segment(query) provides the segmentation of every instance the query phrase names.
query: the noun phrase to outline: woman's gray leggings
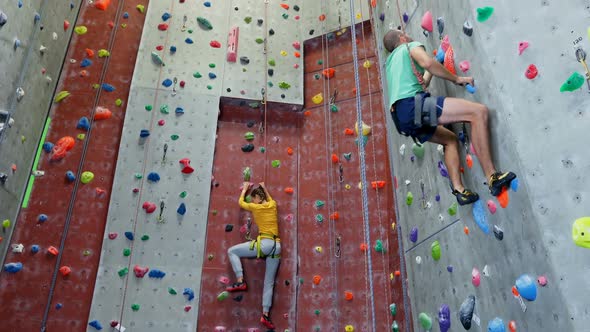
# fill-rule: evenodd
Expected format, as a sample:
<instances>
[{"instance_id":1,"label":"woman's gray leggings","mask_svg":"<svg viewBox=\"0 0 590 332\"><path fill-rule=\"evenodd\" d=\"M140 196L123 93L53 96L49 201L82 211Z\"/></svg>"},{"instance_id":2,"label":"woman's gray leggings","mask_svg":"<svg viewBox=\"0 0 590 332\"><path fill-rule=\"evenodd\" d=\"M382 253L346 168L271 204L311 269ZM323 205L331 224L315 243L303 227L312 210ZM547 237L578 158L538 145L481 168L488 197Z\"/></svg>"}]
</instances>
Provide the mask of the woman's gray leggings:
<instances>
[{"instance_id":1,"label":"woman's gray leggings","mask_svg":"<svg viewBox=\"0 0 590 332\"><path fill-rule=\"evenodd\" d=\"M269 256L266 259L266 264L263 293L263 312L268 312L272 304L272 299L276 273L278 269L280 258L273 258ZM237 278L243 277L243 270L240 258L253 258L257 257L257 249L256 245L250 250L251 242L249 241L233 246L228 249L228 255L234 272ZM275 241L271 239L262 238L260 244L262 253L265 255L278 255L281 253L281 246L280 242L275 242L277 243L273 254L272 252Z\"/></svg>"}]
</instances>

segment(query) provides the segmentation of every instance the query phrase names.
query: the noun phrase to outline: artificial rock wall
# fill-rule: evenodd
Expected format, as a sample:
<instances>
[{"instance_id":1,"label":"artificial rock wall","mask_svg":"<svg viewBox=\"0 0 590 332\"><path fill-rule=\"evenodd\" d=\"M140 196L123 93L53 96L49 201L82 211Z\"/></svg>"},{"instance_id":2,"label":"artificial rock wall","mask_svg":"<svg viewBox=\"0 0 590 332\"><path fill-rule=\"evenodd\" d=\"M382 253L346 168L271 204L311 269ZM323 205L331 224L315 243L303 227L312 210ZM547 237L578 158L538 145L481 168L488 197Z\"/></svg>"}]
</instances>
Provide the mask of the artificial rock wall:
<instances>
[{"instance_id":1,"label":"artificial rock wall","mask_svg":"<svg viewBox=\"0 0 590 332\"><path fill-rule=\"evenodd\" d=\"M585 175L590 165L586 149L589 121L589 88L585 83L574 92L560 92L560 86L576 71L584 76L584 68L576 61L575 48L590 49L590 42L586 35L590 5L589 1L524 1L504 3L488 1L399 1L402 13L407 13L410 19L405 29L414 39L424 43L429 53L438 48L440 44L436 21L439 16L445 19L444 35L448 35L453 46L457 71L461 74L458 63L469 60L472 66L466 74L476 79L477 92L472 95L460 88L436 78L430 88L433 93L463 98L486 104L490 110L490 126L493 157L498 169L514 171L518 176L518 190L509 192L510 203L504 209L488 192L475 154L473 168L467 168L464 149L462 156L465 186L478 191L484 206L490 199L498 208L494 215L485 207L488 226L498 225L503 231L503 240L499 241L491 233L487 235L475 224L471 206L459 208L456 215L451 216L446 209L455 201L449 190L448 180L439 174L438 163L444 159L436 145L426 144L426 157L413 159L411 139L398 135L389 119L391 156L394 174L399 184L396 192L399 223L404 233L403 238L414 324L419 329L418 314L423 312L435 318L442 303L451 308L451 330L462 330L457 315L460 305L469 294L476 297L475 313L482 321L474 330L486 330L490 320L498 316L506 324L513 319L519 331L589 331L590 318L586 293L590 288L588 250L575 245L572 239L572 222L588 214L589 180ZM388 54L381 43L384 32L401 24L395 0L379 1L373 13L382 66ZM547 277L547 286L537 284L538 297L533 302L525 301L526 313L511 292L511 288L522 274ZM422 34L421 18L427 10L433 13L434 31L428 37ZM477 8L493 6L495 10L486 22L477 22ZM443 256L436 262L431 256L431 244L439 240ZM524 75L531 63L537 67L538 75L532 80ZM474 31L471 38L462 32L464 21L470 21ZM480 272L481 283L478 288L471 282L474 267ZM418 240L414 243L408 238L412 227L418 228ZM409 191L413 193L414 203L408 206L405 201ZM530 45L519 55L519 44L526 41ZM456 134L462 130L460 125L454 127ZM402 146L406 146L404 156L399 152ZM466 236L464 226L470 230Z\"/></svg>"}]
</instances>

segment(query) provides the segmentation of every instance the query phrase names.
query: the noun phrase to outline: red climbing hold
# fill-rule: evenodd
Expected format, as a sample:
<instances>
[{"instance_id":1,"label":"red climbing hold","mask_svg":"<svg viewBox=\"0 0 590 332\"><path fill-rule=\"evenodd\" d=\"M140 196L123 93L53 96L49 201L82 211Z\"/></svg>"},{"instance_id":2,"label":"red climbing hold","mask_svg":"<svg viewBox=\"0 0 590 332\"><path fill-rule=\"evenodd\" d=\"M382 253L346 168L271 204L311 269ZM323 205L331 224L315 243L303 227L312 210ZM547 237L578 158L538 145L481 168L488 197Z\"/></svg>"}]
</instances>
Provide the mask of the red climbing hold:
<instances>
[{"instance_id":1,"label":"red climbing hold","mask_svg":"<svg viewBox=\"0 0 590 332\"><path fill-rule=\"evenodd\" d=\"M189 312L191 310L192 306L188 305L184 307L184 311L187 312Z\"/></svg>"},{"instance_id":2,"label":"red climbing hold","mask_svg":"<svg viewBox=\"0 0 590 332\"><path fill-rule=\"evenodd\" d=\"M114 28L114 22L113 21L109 21L108 24L108 25L111 29Z\"/></svg>"},{"instance_id":3,"label":"red climbing hold","mask_svg":"<svg viewBox=\"0 0 590 332\"><path fill-rule=\"evenodd\" d=\"M47 250L48 253L54 256L57 256L59 254L59 250L53 246L50 246Z\"/></svg>"},{"instance_id":4,"label":"red climbing hold","mask_svg":"<svg viewBox=\"0 0 590 332\"><path fill-rule=\"evenodd\" d=\"M148 266L143 268L138 265L135 265L133 271L134 269L135 276L138 278L143 278L145 275L149 270Z\"/></svg>"},{"instance_id":5,"label":"red climbing hold","mask_svg":"<svg viewBox=\"0 0 590 332\"><path fill-rule=\"evenodd\" d=\"M296 58L300 58L301 56L300 52L296 52L298 51L294 52L294 55Z\"/></svg>"},{"instance_id":6,"label":"red climbing hold","mask_svg":"<svg viewBox=\"0 0 590 332\"><path fill-rule=\"evenodd\" d=\"M108 109L100 106L97 106L94 117L94 120L101 120L108 119L112 116L112 112Z\"/></svg>"},{"instance_id":7,"label":"red climbing hold","mask_svg":"<svg viewBox=\"0 0 590 332\"><path fill-rule=\"evenodd\" d=\"M324 21L326 19L326 15L325 14L321 14L319 17L319 21Z\"/></svg>"},{"instance_id":8,"label":"red climbing hold","mask_svg":"<svg viewBox=\"0 0 590 332\"><path fill-rule=\"evenodd\" d=\"M63 147L66 151L70 151L74 146L75 142L74 138L70 136L67 136L60 138L56 144L56 146L60 146Z\"/></svg>"},{"instance_id":9,"label":"red climbing hold","mask_svg":"<svg viewBox=\"0 0 590 332\"><path fill-rule=\"evenodd\" d=\"M180 85L181 88L184 88L186 83L185 81L180 81L179 85Z\"/></svg>"},{"instance_id":10,"label":"red climbing hold","mask_svg":"<svg viewBox=\"0 0 590 332\"><path fill-rule=\"evenodd\" d=\"M509 320L508 327L510 332L516 332L517 330L516 326L516 322L512 320L510 322Z\"/></svg>"},{"instance_id":11,"label":"red climbing hold","mask_svg":"<svg viewBox=\"0 0 590 332\"><path fill-rule=\"evenodd\" d=\"M335 70L332 68L328 68L324 70L323 69L322 73L325 78L329 79L333 77L335 73Z\"/></svg>"},{"instance_id":12,"label":"red climbing hold","mask_svg":"<svg viewBox=\"0 0 590 332\"><path fill-rule=\"evenodd\" d=\"M292 155L293 153L293 149L290 147L287 148L287 153L288 155Z\"/></svg>"},{"instance_id":13,"label":"red climbing hold","mask_svg":"<svg viewBox=\"0 0 590 332\"><path fill-rule=\"evenodd\" d=\"M89 72L86 70L82 70L82 72L81 70L79 74L80 76L81 77L87 77L89 76Z\"/></svg>"},{"instance_id":14,"label":"red climbing hold","mask_svg":"<svg viewBox=\"0 0 590 332\"><path fill-rule=\"evenodd\" d=\"M339 162L339 158L336 154L332 154L331 159L333 163L337 163Z\"/></svg>"},{"instance_id":15,"label":"red climbing hold","mask_svg":"<svg viewBox=\"0 0 590 332\"><path fill-rule=\"evenodd\" d=\"M163 126L165 124L165 120L163 119L162 119L158 121L158 125L161 126Z\"/></svg>"},{"instance_id":16,"label":"red climbing hold","mask_svg":"<svg viewBox=\"0 0 590 332\"><path fill-rule=\"evenodd\" d=\"M184 166L181 172L185 174L189 174L194 172L194 167L193 169L190 165L190 159L186 158L184 158L179 161L179 163L180 163Z\"/></svg>"},{"instance_id":17,"label":"red climbing hold","mask_svg":"<svg viewBox=\"0 0 590 332\"><path fill-rule=\"evenodd\" d=\"M530 64L532 65L529 65L525 73L525 75L528 79L532 80L533 79L538 75L538 71L537 67L533 64Z\"/></svg>"},{"instance_id":18,"label":"red climbing hold","mask_svg":"<svg viewBox=\"0 0 590 332\"><path fill-rule=\"evenodd\" d=\"M473 166L473 160L471 155L469 154L467 154L466 157L466 163L469 169L471 169Z\"/></svg>"},{"instance_id":19,"label":"red climbing hold","mask_svg":"<svg viewBox=\"0 0 590 332\"><path fill-rule=\"evenodd\" d=\"M71 272L71 268L67 266L63 266L59 268L59 271L64 277L70 274Z\"/></svg>"},{"instance_id":20,"label":"red climbing hold","mask_svg":"<svg viewBox=\"0 0 590 332\"><path fill-rule=\"evenodd\" d=\"M280 6L284 9L288 10L289 9L289 5L284 3L281 3Z\"/></svg>"},{"instance_id":21,"label":"red climbing hold","mask_svg":"<svg viewBox=\"0 0 590 332\"><path fill-rule=\"evenodd\" d=\"M386 183L385 181L372 181L371 184L373 189L379 189L384 188L384 187Z\"/></svg>"},{"instance_id":22,"label":"red climbing hold","mask_svg":"<svg viewBox=\"0 0 590 332\"><path fill-rule=\"evenodd\" d=\"M366 252L368 249L368 245L365 243L361 243L359 247L361 251Z\"/></svg>"},{"instance_id":23,"label":"red climbing hold","mask_svg":"<svg viewBox=\"0 0 590 332\"><path fill-rule=\"evenodd\" d=\"M142 207L145 211L146 209L146 213L153 213L156 209L156 204L148 201L147 201L143 203Z\"/></svg>"},{"instance_id":24,"label":"red climbing hold","mask_svg":"<svg viewBox=\"0 0 590 332\"><path fill-rule=\"evenodd\" d=\"M92 49L86 48L85 50L87 57L91 58L93 57L95 53Z\"/></svg>"},{"instance_id":25,"label":"red climbing hold","mask_svg":"<svg viewBox=\"0 0 590 332\"><path fill-rule=\"evenodd\" d=\"M506 208L508 206L509 202L509 196L508 191L505 187L497 197L498 200L502 208Z\"/></svg>"},{"instance_id":26,"label":"red climbing hold","mask_svg":"<svg viewBox=\"0 0 590 332\"><path fill-rule=\"evenodd\" d=\"M350 301L353 299L353 293L348 291L345 291L345 300Z\"/></svg>"},{"instance_id":27,"label":"red climbing hold","mask_svg":"<svg viewBox=\"0 0 590 332\"><path fill-rule=\"evenodd\" d=\"M63 27L65 32L68 29L70 25L70 23L68 20L64 20Z\"/></svg>"},{"instance_id":28,"label":"red climbing hold","mask_svg":"<svg viewBox=\"0 0 590 332\"><path fill-rule=\"evenodd\" d=\"M156 48L157 49L155 50L162 51L164 47L162 46L164 45L157 45Z\"/></svg>"},{"instance_id":29,"label":"red climbing hold","mask_svg":"<svg viewBox=\"0 0 590 332\"><path fill-rule=\"evenodd\" d=\"M116 233L110 232L112 233L108 233L108 238L111 240L113 240L117 238L118 234Z\"/></svg>"},{"instance_id":30,"label":"red climbing hold","mask_svg":"<svg viewBox=\"0 0 590 332\"><path fill-rule=\"evenodd\" d=\"M432 13L429 11L427 11L422 18L421 25L421 27L425 30L429 32L433 32L433 20Z\"/></svg>"},{"instance_id":31,"label":"red climbing hold","mask_svg":"<svg viewBox=\"0 0 590 332\"><path fill-rule=\"evenodd\" d=\"M94 3L95 8L105 11L106 11L111 1L112 0L99 0Z\"/></svg>"},{"instance_id":32,"label":"red climbing hold","mask_svg":"<svg viewBox=\"0 0 590 332\"><path fill-rule=\"evenodd\" d=\"M293 194L294 190L292 187L288 187L284 189L284 192L288 194Z\"/></svg>"},{"instance_id":33,"label":"red climbing hold","mask_svg":"<svg viewBox=\"0 0 590 332\"><path fill-rule=\"evenodd\" d=\"M170 26L166 23L162 23L158 25L158 29L161 31L166 31L168 28Z\"/></svg>"},{"instance_id":34,"label":"red climbing hold","mask_svg":"<svg viewBox=\"0 0 590 332\"><path fill-rule=\"evenodd\" d=\"M349 128L346 128L344 132L345 135L347 135L351 136L355 134L354 132L355 131Z\"/></svg>"},{"instance_id":35,"label":"red climbing hold","mask_svg":"<svg viewBox=\"0 0 590 332\"><path fill-rule=\"evenodd\" d=\"M372 8L376 8L377 4L377 0L371 0L371 6Z\"/></svg>"},{"instance_id":36,"label":"red climbing hold","mask_svg":"<svg viewBox=\"0 0 590 332\"><path fill-rule=\"evenodd\" d=\"M339 213L337 212L335 212L331 214L330 217L331 220L335 220L335 221L339 220Z\"/></svg>"},{"instance_id":37,"label":"red climbing hold","mask_svg":"<svg viewBox=\"0 0 590 332\"><path fill-rule=\"evenodd\" d=\"M444 67L450 72L454 75L456 75L455 63L454 58L454 53L453 48L454 47L450 46L449 47L445 54L444 63Z\"/></svg>"},{"instance_id":38,"label":"red climbing hold","mask_svg":"<svg viewBox=\"0 0 590 332\"><path fill-rule=\"evenodd\" d=\"M218 41L214 40L210 42L210 46L214 48L221 48L221 43Z\"/></svg>"},{"instance_id":39,"label":"red climbing hold","mask_svg":"<svg viewBox=\"0 0 590 332\"><path fill-rule=\"evenodd\" d=\"M319 285L321 281L322 277L319 275L315 275L313 278L313 282L315 285Z\"/></svg>"},{"instance_id":40,"label":"red climbing hold","mask_svg":"<svg viewBox=\"0 0 590 332\"><path fill-rule=\"evenodd\" d=\"M110 322L110 326L114 328L115 327L120 324L117 322L119 321L114 321L114 320Z\"/></svg>"}]
</instances>

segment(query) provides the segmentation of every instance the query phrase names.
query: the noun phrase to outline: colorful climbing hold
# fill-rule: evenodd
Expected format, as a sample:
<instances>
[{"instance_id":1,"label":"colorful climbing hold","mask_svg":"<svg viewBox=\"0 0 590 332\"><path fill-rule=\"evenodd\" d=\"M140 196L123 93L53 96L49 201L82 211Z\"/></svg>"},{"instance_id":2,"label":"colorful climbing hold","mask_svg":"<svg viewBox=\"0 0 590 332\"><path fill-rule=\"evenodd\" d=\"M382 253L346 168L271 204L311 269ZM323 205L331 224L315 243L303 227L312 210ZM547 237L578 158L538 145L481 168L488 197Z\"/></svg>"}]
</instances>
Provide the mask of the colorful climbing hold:
<instances>
[{"instance_id":1,"label":"colorful climbing hold","mask_svg":"<svg viewBox=\"0 0 590 332\"><path fill-rule=\"evenodd\" d=\"M433 32L433 20L432 13L429 11L427 11L423 16L421 22L421 27L425 30L429 32Z\"/></svg>"},{"instance_id":2,"label":"colorful climbing hold","mask_svg":"<svg viewBox=\"0 0 590 332\"><path fill-rule=\"evenodd\" d=\"M490 227L488 223L486 214L481 200L477 200L473 205L473 209L472 211L474 220L479 227L485 234L489 234L490 230Z\"/></svg>"},{"instance_id":3,"label":"colorful climbing hold","mask_svg":"<svg viewBox=\"0 0 590 332\"><path fill-rule=\"evenodd\" d=\"M81 177L81 181L83 184L87 184L93 180L94 179L94 175L93 173L89 171L86 171L82 173Z\"/></svg>"},{"instance_id":4,"label":"colorful climbing hold","mask_svg":"<svg viewBox=\"0 0 590 332\"><path fill-rule=\"evenodd\" d=\"M488 332L504 332L506 331L504 323L501 318L496 317L488 323Z\"/></svg>"},{"instance_id":5,"label":"colorful climbing hold","mask_svg":"<svg viewBox=\"0 0 590 332\"><path fill-rule=\"evenodd\" d=\"M425 153L425 149L423 144L417 144L415 142L412 146L412 151L415 156L420 159L421 159L424 157Z\"/></svg>"},{"instance_id":6,"label":"colorful climbing hold","mask_svg":"<svg viewBox=\"0 0 590 332\"><path fill-rule=\"evenodd\" d=\"M413 200L413 195L409 190L406 196L406 203L409 207L412 204Z\"/></svg>"},{"instance_id":7,"label":"colorful climbing hold","mask_svg":"<svg viewBox=\"0 0 590 332\"><path fill-rule=\"evenodd\" d=\"M440 244L438 240L435 240L431 245L431 251L433 259L436 261L440 260L441 255L441 251Z\"/></svg>"},{"instance_id":8,"label":"colorful climbing hold","mask_svg":"<svg viewBox=\"0 0 590 332\"><path fill-rule=\"evenodd\" d=\"M525 72L525 76L529 79L531 80L533 79L538 75L538 71L537 67L533 64L530 64Z\"/></svg>"},{"instance_id":9,"label":"colorful climbing hold","mask_svg":"<svg viewBox=\"0 0 590 332\"><path fill-rule=\"evenodd\" d=\"M476 9L477 13L477 21L480 22L484 22L488 20L490 18L494 11L494 8L492 7L482 7Z\"/></svg>"},{"instance_id":10,"label":"colorful climbing hold","mask_svg":"<svg viewBox=\"0 0 590 332\"><path fill-rule=\"evenodd\" d=\"M420 324L424 330L428 331L431 330L432 326L432 318L427 314L423 312L422 311L419 315L418 319Z\"/></svg>"},{"instance_id":11,"label":"colorful climbing hold","mask_svg":"<svg viewBox=\"0 0 590 332\"><path fill-rule=\"evenodd\" d=\"M590 217L583 217L574 221L572 228L572 238L574 243L578 246L585 248L590 248Z\"/></svg>"},{"instance_id":12,"label":"colorful climbing hold","mask_svg":"<svg viewBox=\"0 0 590 332\"><path fill-rule=\"evenodd\" d=\"M561 85L560 90L560 92L564 92L566 91L571 92L575 91L580 88L584 84L584 80L585 80L584 76L578 73L579 72L575 72Z\"/></svg>"},{"instance_id":13,"label":"colorful climbing hold","mask_svg":"<svg viewBox=\"0 0 590 332\"><path fill-rule=\"evenodd\" d=\"M458 206L457 202L454 202L447 210L448 214L451 216L452 216L456 215L458 207Z\"/></svg>"},{"instance_id":14,"label":"colorful climbing hold","mask_svg":"<svg viewBox=\"0 0 590 332\"><path fill-rule=\"evenodd\" d=\"M70 96L70 92L63 90L65 91L60 91L59 94L58 92L54 98L54 102L57 103L61 102L63 100L69 96Z\"/></svg>"}]
</instances>

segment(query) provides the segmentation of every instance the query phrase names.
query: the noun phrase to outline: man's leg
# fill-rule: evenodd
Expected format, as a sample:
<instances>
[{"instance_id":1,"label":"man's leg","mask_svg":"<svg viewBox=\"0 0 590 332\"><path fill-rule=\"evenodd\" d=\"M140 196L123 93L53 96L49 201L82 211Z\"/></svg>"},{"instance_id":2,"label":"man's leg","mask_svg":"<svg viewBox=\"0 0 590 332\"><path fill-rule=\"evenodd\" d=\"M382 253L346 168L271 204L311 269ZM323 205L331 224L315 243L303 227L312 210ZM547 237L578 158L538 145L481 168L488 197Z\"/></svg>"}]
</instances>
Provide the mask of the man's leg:
<instances>
[{"instance_id":1,"label":"man's leg","mask_svg":"<svg viewBox=\"0 0 590 332\"><path fill-rule=\"evenodd\" d=\"M472 130L471 137L475 149L480 163L486 177L489 180L492 174L496 172L491 156L489 140L488 117L488 109L485 105L458 98L445 98L442 114L439 118L439 124L443 125L460 122L470 122ZM452 166L448 165L449 169Z\"/></svg>"},{"instance_id":2,"label":"man's leg","mask_svg":"<svg viewBox=\"0 0 590 332\"><path fill-rule=\"evenodd\" d=\"M454 189L461 192L465 189L461 180L459 167L460 163L459 158L459 146L457 136L451 131L442 126L438 125L434 134L429 141L434 143L444 145L444 152L445 164L448 170L449 176Z\"/></svg>"}]
</instances>

